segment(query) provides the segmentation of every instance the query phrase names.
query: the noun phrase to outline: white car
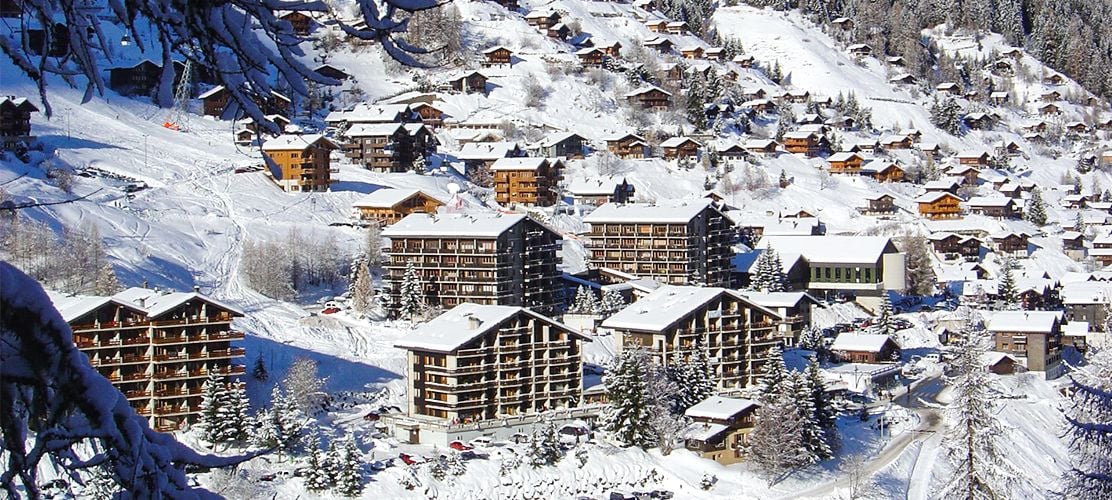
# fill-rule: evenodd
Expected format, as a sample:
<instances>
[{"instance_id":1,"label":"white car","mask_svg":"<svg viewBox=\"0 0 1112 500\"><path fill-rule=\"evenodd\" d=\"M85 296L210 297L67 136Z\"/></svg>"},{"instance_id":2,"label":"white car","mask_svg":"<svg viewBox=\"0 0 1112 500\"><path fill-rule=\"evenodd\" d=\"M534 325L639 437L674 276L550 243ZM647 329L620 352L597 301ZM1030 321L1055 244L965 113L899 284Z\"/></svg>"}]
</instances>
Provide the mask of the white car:
<instances>
[{"instance_id":1,"label":"white car","mask_svg":"<svg viewBox=\"0 0 1112 500\"><path fill-rule=\"evenodd\" d=\"M468 444L476 448L487 448L491 447L493 441L490 437L483 436L470 440Z\"/></svg>"}]
</instances>

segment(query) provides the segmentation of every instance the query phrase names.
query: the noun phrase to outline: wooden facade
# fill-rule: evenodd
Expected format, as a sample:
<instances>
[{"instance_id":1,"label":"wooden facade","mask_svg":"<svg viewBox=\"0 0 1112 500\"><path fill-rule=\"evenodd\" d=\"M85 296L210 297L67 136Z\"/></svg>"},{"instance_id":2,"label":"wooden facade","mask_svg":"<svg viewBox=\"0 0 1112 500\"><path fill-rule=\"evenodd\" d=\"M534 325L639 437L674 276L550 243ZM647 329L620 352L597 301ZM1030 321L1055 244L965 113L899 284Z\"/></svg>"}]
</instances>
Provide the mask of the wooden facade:
<instances>
[{"instance_id":1,"label":"wooden facade","mask_svg":"<svg viewBox=\"0 0 1112 500\"><path fill-rule=\"evenodd\" d=\"M244 348L232 346L232 342L244 339L244 333L231 329L232 318L243 316L241 312L195 292L175 292L133 288L105 298L95 307L85 307L80 302L90 303L92 297L51 294L52 299L73 331L73 340L79 350L88 357L90 365L125 396L130 406L147 419L154 430L174 431L197 421L201 411L202 387L210 374L219 375L221 382L229 383L245 373L244 365L235 362L245 355Z\"/></svg>"},{"instance_id":2,"label":"wooden facade","mask_svg":"<svg viewBox=\"0 0 1112 500\"><path fill-rule=\"evenodd\" d=\"M649 145L644 138L633 134L626 134L626 135L606 140L608 151L623 159L638 159L647 158L651 156Z\"/></svg>"},{"instance_id":3,"label":"wooden facade","mask_svg":"<svg viewBox=\"0 0 1112 500\"><path fill-rule=\"evenodd\" d=\"M331 183L331 163L330 156L332 151L339 148L336 144L320 135L299 136L295 135L283 135L266 141L262 147L263 153L278 170L271 170L276 181L284 190L294 192L327 191Z\"/></svg>"},{"instance_id":4,"label":"wooden facade","mask_svg":"<svg viewBox=\"0 0 1112 500\"><path fill-rule=\"evenodd\" d=\"M932 219L960 218L962 211L960 205L962 201L958 196L945 192L927 193L916 199L918 206L920 215L925 218Z\"/></svg>"},{"instance_id":5,"label":"wooden facade","mask_svg":"<svg viewBox=\"0 0 1112 500\"><path fill-rule=\"evenodd\" d=\"M543 158L502 158L494 162L491 168L494 178L495 200L504 206L519 205L545 207L554 205L558 198L558 184L562 177L562 163L558 160L550 160Z\"/></svg>"},{"instance_id":6,"label":"wooden facade","mask_svg":"<svg viewBox=\"0 0 1112 500\"><path fill-rule=\"evenodd\" d=\"M19 145L29 143L33 138L31 134L31 113L40 111L26 98L19 98L12 96L0 97L0 145L7 150L13 149Z\"/></svg>"},{"instance_id":7,"label":"wooden facade","mask_svg":"<svg viewBox=\"0 0 1112 500\"><path fill-rule=\"evenodd\" d=\"M828 158L830 174L859 174L865 158L855 153L837 153Z\"/></svg>"},{"instance_id":8,"label":"wooden facade","mask_svg":"<svg viewBox=\"0 0 1112 500\"><path fill-rule=\"evenodd\" d=\"M413 213L422 213L433 214L444 204L440 201L419 190L387 189L380 189L363 199L356 201L353 205L357 212L360 220L369 221L375 221L382 227L391 225Z\"/></svg>"},{"instance_id":9,"label":"wooden facade","mask_svg":"<svg viewBox=\"0 0 1112 500\"><path fill-rule=\"evenodd\" d=\"M501 46L498 46L482 51L486 59L483 64L486 66L503 65L511 65L512 57L513 52L509 49Z\"/></svg>"},{"instance_id":10,"label":"wooden facade","mask_svg":"<svg viewBox=\"0 0 1112 500\"><path fill-rule=\"evenodd\" d=\"M648 109L656 111L663 111L668 109L671 104L672 94L657 87L646 87L626 94L627 101L643 109Z\"/></svg>"}]
</instances>

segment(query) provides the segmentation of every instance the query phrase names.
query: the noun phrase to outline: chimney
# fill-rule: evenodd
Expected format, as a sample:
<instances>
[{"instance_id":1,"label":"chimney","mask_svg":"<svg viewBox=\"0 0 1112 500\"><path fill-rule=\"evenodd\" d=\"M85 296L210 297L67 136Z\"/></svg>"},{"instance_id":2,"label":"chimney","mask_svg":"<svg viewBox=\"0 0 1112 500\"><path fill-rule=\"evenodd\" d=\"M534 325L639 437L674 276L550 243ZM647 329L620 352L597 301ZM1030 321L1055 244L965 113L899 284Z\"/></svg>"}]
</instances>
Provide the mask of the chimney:
<instances>
[{"instance_id":1,"label":"chimney","mask_svg":"<svg viewBox=\"0 0 1112 500\"><path fill-rule=\"evenodd\" d=\"M145 308L145 302L146 298L145 297L142 297L138 298L138 304L141 308Z\"/></svg>"},{"instance_id":2,"label":"chimney","mask_svg":"<svg viewBox=\"0 0 1112 500\"><path fill-rule=\"evenodd\" d=\"M474 316L467 316L469 330L476 330L482 325L482 320Z\"/></svg>"},{"instance_id":3,"label":"chimney","mask_svg":"<svg viewBox=\"0 0 1112 500\"><path fill-rule=\"evenodd\" d=\"M194 285L193 287L193 291L196 293L200 293L200 289L199 285Z\"/></svg>"},{"instance_id":4,"label":"chimney","mask_svg":"<svg viewBox=\"0 0 1112 500\"><path fill-rule=\"evenodd\" d=\"M144 279L142 287L145 288L149 288L149 284L148 280Z\"/></svg>"}]
</instances>

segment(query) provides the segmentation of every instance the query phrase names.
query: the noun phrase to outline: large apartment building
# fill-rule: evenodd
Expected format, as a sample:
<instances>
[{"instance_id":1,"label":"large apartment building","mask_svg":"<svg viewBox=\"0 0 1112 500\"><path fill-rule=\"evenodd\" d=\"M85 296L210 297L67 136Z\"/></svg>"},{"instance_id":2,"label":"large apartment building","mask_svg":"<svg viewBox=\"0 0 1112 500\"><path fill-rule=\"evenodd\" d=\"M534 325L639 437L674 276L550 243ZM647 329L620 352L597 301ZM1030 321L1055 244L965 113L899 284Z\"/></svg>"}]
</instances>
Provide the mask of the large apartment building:
<instances>
[{"instance_id":1,"label":"large apartment building","mask_svg":"<svg viewBox=\"0 0 1112 500\"><path fill-rule=\"evenodd\" d=\"M386 268L392 304L398 304L406 268L411 261L420 277L428 305L448 308L465 302L529 307L542 313L551 313L564 302L558 269L561 234L526 215L495 213L451 214L431 214L413 213L383 231L382 235L390 239L390 255Z\"/></svg>"},{"instance_id":2,"label":"large apartment building","mask_svg":"<svg viewBox=\"0 0 1112 500\"><path fill-rule=\"evenodd\" d=\"M532 157L518 157L514 158L500 158L493 162L491 169L493 173L495 196L498 203L507 206L517 204L542 207L554 205L558 198L558 183L562 177L563 162L558 159L552 159Z\"/></svg>"},{"instance_id":3,"label":"large apartment building","mask_svg":"<svg viewBox=\"0 0 1112 500\"><path fill-rule=\"evenodd\" d=\"M774 311L757 305L738 292L727 288L664 285L604 321L600 327L614 332L618 349L640 347L648 349L657 361L667 366L690 357L699 349L703 349L711 361L718 389L742 388L755 384L762 373L771 348L780 344L779 326L784 319Z\"/></svg>"},{"instance_id":4,"label":"large apartment building","mask_svg":"<svg viewBox=\"0 0 1112 500\"><path fill-rule=\"evenodd\" d=\"M264 154L270 161L271 172L275 180L283 190L294 192L327 191L331 183L331 173L338 171L331 167L331 152L339 147L330 140L319 134L299 135L285 134L266 141L261 148Z\"/></svg>"},{"instance_id":5,"label":"large apartment building","mask_svg":"<svg viewBox=\"0 0 1112 500\"><path fill-rule=\"evenodd\" d=\"M433 139L428 129L422 123L373 123L369 124L354 124L343 133L348 140L343 145L344 155L352 161L370 170L381 172L404 172L413 168L415 159L428 157Z\"/></svg>"},{"instance_id":6,"label":"large apartment building","mask_svg":"<svg viewBox=\"0 0 1112 500\"><path fill-rule=\"evenodd\" d=\"M986 319L986 329L993 336L994 350L1011 355L1022 361L1028 370L1044 372L1047 379L1056 378L1062 374L1061 357L1061 339L1064 314L1060 311L1001 311L992 313Z\"/></svg>"},{"instance_id":7,"label":"large apartment building","mask_svg":"<svg viewBox=\"0 0 1112 500\"><path fill-rule=\"evenodd\" d=\"M193 421L200 411L202 385L212 372L232 378L245 373L244 366L235 361L245 355L243 348L233 346L231 342L244 339L244 334L231 328L232 319L243 315L239 310L196 292L172 292L135 287L111 296L79 296L50 293L51 300L73 331L73 337L78 349L87 355L92 366L122 392L138 413L148 418L152 427L161 431L177 430L185 423Z\"/></svg>"},{"instance_id":8,"label":"large apartment building","mask_svg":"<svg viewBox=\"0 0 1112 500\"><path fill-rule=\"evenodd\" d=\"M572 329L533 311L522 307L463 303L423 324L408 336L396 342L394 346L407 350L408 415L417 418L431 418L463 424L579 406L582 395L582 341L590 341ZM418 436L410 436L410 442L423 442Z\"/></svg>"},{"instance_id":9,"label":"large apartment building","mask_svg":"<svg viewBox=\"0 0 1112 500\"><path fill-rule=\"evenodd\" d=\"M691 201L656 203L604 204L583 219L589 224L589 264L596 268L608 268L669 284L682 285L730 286L733 253L731 245L736 233L733 223L708 199Z\"/></svg>"}]
</instances>

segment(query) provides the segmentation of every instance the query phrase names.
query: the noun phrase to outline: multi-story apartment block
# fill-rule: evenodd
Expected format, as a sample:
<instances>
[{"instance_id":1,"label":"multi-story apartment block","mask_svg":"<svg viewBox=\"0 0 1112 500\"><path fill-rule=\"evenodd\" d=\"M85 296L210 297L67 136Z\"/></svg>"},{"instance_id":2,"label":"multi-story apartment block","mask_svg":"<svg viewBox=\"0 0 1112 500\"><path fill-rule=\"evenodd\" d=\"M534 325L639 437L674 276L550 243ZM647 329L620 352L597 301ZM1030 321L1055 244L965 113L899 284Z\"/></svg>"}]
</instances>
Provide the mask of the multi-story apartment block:
<instances>
[{"instance_id":1,"label":"multi-story apartment block","mask_svg":"<svg viewBox=\"0 0 1112 500\"><path fill-rule=\"evenodd\" d=\"M1008 354L1023 361L1028 370L1045 372L1046 379L1056 378L1062 374L1061 357L1061 341L1063 321L1063 313L1059 311L999 311L991 314L986 321L986 328L993 337L996 351Z\"/></svg>"},{"instance_id":2,"label":"multi-story apartment block","mask_svg":"<svg viewBox=\"0 0 1112 500\"><path fill-rule=\"evenodd\" d=\"M244 374L244 366L234 361L244 356L244 348L234 347L231 342L244 339L244 334L231 328L232 319L243 315L239 310L196 292L170 292L135 287L111 296L74 296L50 293L51 300L73 331L74 342L89 358L90 364L124 394L131 405L139 414L148 418L152 427L161 431L174 431L185 423L194 421L200 410L202 386L211 372L231 378Z\"/></svg>"},{"instance_id":3,"label":"multi-story apartment block","mask_svg":"<svg viewBox=\"0 0 1112 500\"><path fill-rule=\"evenodd\" d=\"M339 147L321 134L299 135L285 134L266 141L262 147L263 154L270 159L272 176L284 190L294 192L327 191L331 183L331 152Z\"/></svg>"},{"instance_id":4,"label":"multi-story apartment block","mask_svg":"<svg viewBox=\"0 0 1112 500\"><path fill-rule=\"evenodd\" d=\"M582 341L590 341L572 329L536 312L522 307L463 303L420 326L408 336L396 342L394 346L407 350L406 366L410 417L425 417L468 423L579 406L582 394Z\"/></svg>"},{"instance_id":5,"label":"multi-story apartment block","mask_svg":"<svg viewBox=\"0 0 1112 500\"><path fill-rule=\"evenodd\" d=\"M590 265L596 268L609 268L666 283L679 285L696 284L711 286L730 286L733 252L730 246L735 235L734 225L709 199L691 201L658 203L604 204L583 219L590 224L589 237Z\"/></svg>"},{"instance_id":6,"label":"multi-story apartment block","mask_svg":"<svg viewBox=\"0 0 1112 500\"><path fill-rule=\"evenodd\" d=\"M493 172L496 201L504 205L518 204L543 207L554 205L557 200L557 184L562 177L561 172L563 164L559 159L553 159L526 157L500 158L492 163L491 170Z\"/></svg>"},{"instance_id":7,"label":"multi-story apartment block","mask_svg":"<svg viewBox=\"0 0 1112 500\"><path fill-rule=\"evenodd\" d=\"M414 213L382 231L391 241L389 262L386 266L392 304L398 304L401 286L408 264L412 262L420 277L427 303L434 306L451 307L465 302L521 306L546 313L552 312L564 301L557 269L562 235L526 215L493 213L455 214L426 214Z\"/></svg>"},{"instance_id":8,"label":"multi-story apartment block","mask_svg":"<svg viewBox=\"0 0 1112 500\"><path fill-rule=\"evenodd\" d=\"M353 162L362 165L370 170L382 172L405 172L411 167L416 156L414 146L414 142L407 129L402 123L378 123L374 124L354 124L343 133L349 140L343 144L344 155Z\"/></svg>"},{"instance_id":9,"label":"multi-story apartment block","mask_svg":"<svg viewBox=\"0 0 1112 500\"><path fill-rule=\"evenodd\" d=\"M712 362L715 381L719 389L742 388L753 384L758 380L771 348L782 343L777 329L784 319L774 311L757 305L738 292L726 288L664 285L602 322L602 328L614 331L618 349L641 347L648 349L656 361L668 366L694 355L697 349L703 349Z\"/></svg>"}]
</instances>

